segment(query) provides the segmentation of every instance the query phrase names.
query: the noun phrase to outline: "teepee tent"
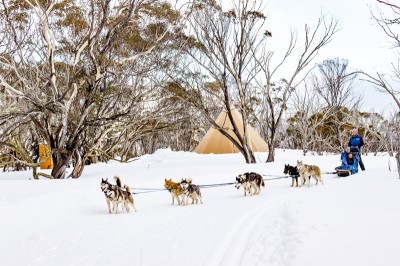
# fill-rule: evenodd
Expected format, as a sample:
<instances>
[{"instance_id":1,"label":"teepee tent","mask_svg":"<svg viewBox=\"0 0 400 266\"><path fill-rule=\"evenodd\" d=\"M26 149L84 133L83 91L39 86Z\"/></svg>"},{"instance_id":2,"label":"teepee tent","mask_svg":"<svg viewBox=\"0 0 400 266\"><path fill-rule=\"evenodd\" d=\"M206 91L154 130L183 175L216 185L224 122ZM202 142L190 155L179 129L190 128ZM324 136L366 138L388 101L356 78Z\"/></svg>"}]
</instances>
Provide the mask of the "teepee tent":
<instances>
[{"instance_id":1,"label":"teepee tent","mask_svg":"<svg viewBox=\"0 0 400 266\"><path fill-rule=\"evenodd\" d=\"M197 153L206 154L214 153L215 154L238 153L239 151L233 144L230 140L223 135L217 130L211 127L195 149L194 151ZM247 127L247 132L248 142L253 152L268 152L268 145L254 129L249 125ZM223 128L227 130L228 134L237 140L237 138L233 132L233 127L226 112L227 111L222 111L217 118L215 122ZM244 135L243 134L243 123L240 114L237 109L232 109L232 115L235 122L239 130L240 134Z\"/></svg>"}]
</instances>

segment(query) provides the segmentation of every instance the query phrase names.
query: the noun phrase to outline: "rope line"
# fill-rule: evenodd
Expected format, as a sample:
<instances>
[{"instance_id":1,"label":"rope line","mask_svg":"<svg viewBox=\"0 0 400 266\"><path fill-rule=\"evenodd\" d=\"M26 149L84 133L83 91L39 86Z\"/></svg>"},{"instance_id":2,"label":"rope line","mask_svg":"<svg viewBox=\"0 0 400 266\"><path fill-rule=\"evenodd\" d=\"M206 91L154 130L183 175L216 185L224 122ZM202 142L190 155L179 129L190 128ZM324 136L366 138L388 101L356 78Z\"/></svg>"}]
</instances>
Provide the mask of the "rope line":
<instances>
[{"instance_id":1,"label":"rope line","mask_svg":"<svg viewBox=\"0 0 400 266\"><path fill-rule=\"evenodd\" d=\"M141 190L152 190L150 191L157 190L158 192L158 190L162 191L160 190L168 190L165 188L159 188L161 189L155 188L132 188L130 189Z\"/></svg>"},{"instance_id":2,"label":"rope line","mask_svg":"<svg viewBox=\"0 0 400 266\"><path fill-rule=\"evenodd\" d=\"M143 194L147 193L158 192L162 190L157 190L149 191L151 190L147 191L137 192L132 191L132 194L136 195L137 194Z\"/></svg>"},{"instance_id":3,"label":"rope line","mask_svg":"<svg viewBox=\"0 0 400 266\"><path fill-rule=\"evenodd\" d=\"M158 188L132 188L132 192L133 195L140 194L149 193L167 190L169 189L163 188L164 189ZM201 188L209 188L218 187L236 184L233 182L228 182L226 183L209 184L201 185L197 185ZM296 175L288 175L284 176L268 175L264 174L261 176L265 176L272 177L274 178L263 178L264 181L280 179L292 177L299 177ZM336 170L335 172L324 172L321 174L337 174ZM134 192L133 190L144 190L139 192Z\"/></svg>"},{"instance_id":4,"label":"rope line","mask_svg":"<svg viewBox=\"0 0 400 266\"><path fill-rule=\"evenodd\" d=\"M279 177L271 178L264 178L263 180L265 181L270 180L283 179L283 178L296 177L294 176L277 176Z\"/></svg>"},{"instance_id":5,"label":"rope line","mask_svg":"<svg viewBox=\"0 0 400 266\"><path fill-rule=\"evenodd\" d=\"M236 184L232 182L228 182L230 183L226 183L212 184L200 185L198 186L204 188L215 187L229 185Z\"/></svg>"}]
</instances>

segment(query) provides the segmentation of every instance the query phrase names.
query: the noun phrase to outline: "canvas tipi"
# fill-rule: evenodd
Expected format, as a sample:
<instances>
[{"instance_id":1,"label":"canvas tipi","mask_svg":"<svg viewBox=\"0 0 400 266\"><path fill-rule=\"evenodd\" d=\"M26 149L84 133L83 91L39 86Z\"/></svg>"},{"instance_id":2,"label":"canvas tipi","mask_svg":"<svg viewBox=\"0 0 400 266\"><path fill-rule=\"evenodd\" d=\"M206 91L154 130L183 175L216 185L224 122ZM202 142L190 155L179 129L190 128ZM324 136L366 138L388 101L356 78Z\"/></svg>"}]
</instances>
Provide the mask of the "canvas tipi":
<instances>
[{"instance_id":1,"label":"canvas tipi","mask_svg":"<svg viewBox=\"0 0 400 266\"><path fill-rule=\"evenodd\" d=\"M212 153L217 154L234 153L238 153L239 151L233 144L230 140L223 135L217 130L215 128L211 127L195 149L194 151L197 153L208 154ZM247 132L248 142L251 148L255 152L268 152L268 145L254 129L249 125L247 125ZM237 138L233 132L233 127L229 119L228 115L226 111L222 111L217 118L215 122L220 126L228 131L228 134L237 140ZM237 109L232 109L231 111L234 120L239 130L240 134L244 135L243 134L243 123L240 114Z\"/></svg>"}]
</instances>

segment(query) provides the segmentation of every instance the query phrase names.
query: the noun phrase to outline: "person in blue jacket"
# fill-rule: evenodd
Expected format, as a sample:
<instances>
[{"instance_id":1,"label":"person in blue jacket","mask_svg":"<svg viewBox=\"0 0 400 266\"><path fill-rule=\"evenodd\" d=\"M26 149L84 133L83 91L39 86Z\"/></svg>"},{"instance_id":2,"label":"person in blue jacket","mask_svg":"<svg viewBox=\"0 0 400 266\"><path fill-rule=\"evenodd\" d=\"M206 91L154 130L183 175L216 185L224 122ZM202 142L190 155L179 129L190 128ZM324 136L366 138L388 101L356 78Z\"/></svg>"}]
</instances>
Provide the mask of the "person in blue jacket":
<instances>
[{"instance_id":1,"label":"person in blue jacket","mask_svg":"<svg viewBox=\"0 0 400 266\"><path fill-rule=\"evenodd\" d=\"M355 152L359 153L359 164L362 171L366 170L365 169L365 167L362 161L361 156L361 148L364 144L363 138L359 135L357 129L353 129L351 132L351 135L348 146L350 147L350 152Z\"/></svg>"}]
</instances>

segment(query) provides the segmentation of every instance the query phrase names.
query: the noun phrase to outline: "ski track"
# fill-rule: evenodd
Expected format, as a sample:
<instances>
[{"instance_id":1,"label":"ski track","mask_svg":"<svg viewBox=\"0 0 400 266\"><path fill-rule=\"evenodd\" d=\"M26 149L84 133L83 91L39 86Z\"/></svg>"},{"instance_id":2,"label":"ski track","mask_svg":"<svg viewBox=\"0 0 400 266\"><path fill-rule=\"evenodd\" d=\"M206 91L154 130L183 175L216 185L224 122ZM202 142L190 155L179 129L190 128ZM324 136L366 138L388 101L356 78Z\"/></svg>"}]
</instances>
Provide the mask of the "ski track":
<instances>
[{"instance_id":1,"label":"ski track","mask_svg":"<svg viewBox=\"0 0 400 266\"><path fill-rule=\"evenodd\" d=\"M287 192L285 195L268 202L268 206L261 204L245 214L231 226L227 232L225 237L221 240L212 256L205 265L225 265L229 266L236 265L242 265L243 251L247 248L247 244L252 235L254 234L258 225L264 216L268 215L272 211L280 206L281 202L285 202L290 198L295 196ZM268 191L263 191L264 193L268 193ZM259 195L251 197L258 197Z\"/></svg>"},{"instance_id":2,"label":"ski track","mask_svg":"<svg viewBox=\"0 0 400 266\"><path fill-rule=\"evenodd\" d=\"M258 206L247 212L228 229L224 237L217 246L210 259L203 265L224 265L229 266L250 265L265 265L290 265L290 262L294 259L296 247L301 241L301 236L297 232L296 214L305 210L299 202L304 202L304 197L308 198L314 191L314 189L322 189L322 185L311 185L309 188L305 186L296 188L292 188L280 196L268 201L267 206L262 203ZM333 178L329 178L329 182L335 182ZM270 191L267 190L260 193L267 193ZM325 174L323 181L327 179ZM264 233L259 235L258 231ZM266 232L273 232L267 235ZM272 230L266 230L266 227Z\"/></svg>"}]
</instances>

